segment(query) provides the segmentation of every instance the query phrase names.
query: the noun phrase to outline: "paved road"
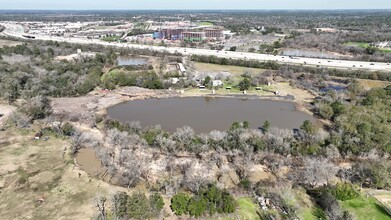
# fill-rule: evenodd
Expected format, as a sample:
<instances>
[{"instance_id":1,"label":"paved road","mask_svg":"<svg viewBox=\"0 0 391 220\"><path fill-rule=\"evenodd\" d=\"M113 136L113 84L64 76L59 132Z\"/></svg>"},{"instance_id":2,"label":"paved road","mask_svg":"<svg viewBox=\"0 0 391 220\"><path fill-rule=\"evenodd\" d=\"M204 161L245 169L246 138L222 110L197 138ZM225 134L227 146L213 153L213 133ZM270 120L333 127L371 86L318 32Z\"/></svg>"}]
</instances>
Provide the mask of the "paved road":
<instances>
[{"instance_id":1,"label":"paved road","mask_svg":"<svg viewBox=\"0 0 391 220\"><path fill-rule=\"evenodd\" d=\"M349 69L363 69L372 70L391 71L391 65L387 63L357 61L337 60L325 59L279 56L270 55L264 54L246 53L227 51L222 51L203 49L171 47L153 46L125 43L114 43L106 42L96 39L83 39L75 38L55 37L40 35L34 35L36 40L50 40L62 42L85 44L96 44L108 46L148 49L161 52L165 51L171 53L179 52L185 55L212 55L223 58L256 60L261 61L275 61L279 63L285 63L289 64L313 66ZM7 27L3 33L4 34L14 37L20 38L24 38L23 28L22 26L12 22L0 23L0 25Z\"/></svg>"}]
</instances>

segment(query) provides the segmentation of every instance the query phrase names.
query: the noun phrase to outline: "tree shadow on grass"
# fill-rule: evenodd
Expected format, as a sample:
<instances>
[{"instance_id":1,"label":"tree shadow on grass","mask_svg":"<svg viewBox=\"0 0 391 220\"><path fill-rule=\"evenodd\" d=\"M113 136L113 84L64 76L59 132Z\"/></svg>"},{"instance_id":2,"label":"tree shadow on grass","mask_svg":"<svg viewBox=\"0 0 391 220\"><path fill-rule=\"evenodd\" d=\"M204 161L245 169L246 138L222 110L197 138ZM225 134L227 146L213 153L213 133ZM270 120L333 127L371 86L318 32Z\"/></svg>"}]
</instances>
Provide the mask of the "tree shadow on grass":
<instances>
[{"instance_id":1,"label":"tree shadow on grass","mask_svg":"<svg viewBox=\"0 0 391 220\"><path fill-rule=\"evenodd\" d=\"M386 208L385 206L381 204L376 203L374 204L377 210L383 214L391 217L391 210Z\"/></svg>"}]
</instances>

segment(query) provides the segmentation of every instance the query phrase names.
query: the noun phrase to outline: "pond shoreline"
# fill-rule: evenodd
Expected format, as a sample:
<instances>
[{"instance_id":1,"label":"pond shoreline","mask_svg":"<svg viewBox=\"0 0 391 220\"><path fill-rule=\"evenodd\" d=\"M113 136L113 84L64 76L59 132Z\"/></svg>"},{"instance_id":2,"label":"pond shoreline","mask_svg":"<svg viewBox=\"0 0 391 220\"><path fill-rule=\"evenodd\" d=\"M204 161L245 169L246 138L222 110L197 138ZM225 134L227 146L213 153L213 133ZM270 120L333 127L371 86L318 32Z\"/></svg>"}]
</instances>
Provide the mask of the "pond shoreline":
<instances>
[{"instance_id":1,"label":"pond shoreline","mask_svg":"<svg viewBox=\"0 0 391 220\"><path fill-rule=\"evenodd\" d=\"M198 133L210 132L212 130L227 130L232 123L236 121L249 121L253 129L259 128L265 120L271 121L276 127L291 129L298 128L304 120L310 120L318 124L318 120L311 114L307 114L305 106L298 103L291 99L282 97L274 98L251 95L201 95L185 96L175 95L173 96L139 98L119 103L119 104L106 108L105 116L111 119L123 122L139 121L143 127L148 127L160 124L164 129L172 133L176 129L187 125L191 127ZM215 122L211 124L211 119Z\"/></svg>"}]
</instances>

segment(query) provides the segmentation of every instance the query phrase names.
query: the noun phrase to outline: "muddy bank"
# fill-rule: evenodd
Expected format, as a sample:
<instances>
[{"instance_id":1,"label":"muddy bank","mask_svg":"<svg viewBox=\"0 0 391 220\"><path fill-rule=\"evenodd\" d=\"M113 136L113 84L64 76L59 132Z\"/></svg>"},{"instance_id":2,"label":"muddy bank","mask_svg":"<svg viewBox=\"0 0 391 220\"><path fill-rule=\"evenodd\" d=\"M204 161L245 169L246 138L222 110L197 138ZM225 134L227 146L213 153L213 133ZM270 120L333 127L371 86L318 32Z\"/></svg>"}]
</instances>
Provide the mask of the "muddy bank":
<instances>
[{"instance_id":1,"label":"muddy bank","mask_svg":"<svg viewBox=\"0 0 391 220\"><path fill-rule=\"evenodd\" d=\"M136 87L124 87L112 91L106 90L96 90L85 96L77 97L57 98L53 98L51 102L54 116L61 120L68 120L74 122L78 122L92 126L95 124L95 114L106 115L106 109L117 104L128 101L152 98L156 98L175 97L179 95L174 92L170 92L162 90L152 90Z\"/></svg>"}]
</instances>

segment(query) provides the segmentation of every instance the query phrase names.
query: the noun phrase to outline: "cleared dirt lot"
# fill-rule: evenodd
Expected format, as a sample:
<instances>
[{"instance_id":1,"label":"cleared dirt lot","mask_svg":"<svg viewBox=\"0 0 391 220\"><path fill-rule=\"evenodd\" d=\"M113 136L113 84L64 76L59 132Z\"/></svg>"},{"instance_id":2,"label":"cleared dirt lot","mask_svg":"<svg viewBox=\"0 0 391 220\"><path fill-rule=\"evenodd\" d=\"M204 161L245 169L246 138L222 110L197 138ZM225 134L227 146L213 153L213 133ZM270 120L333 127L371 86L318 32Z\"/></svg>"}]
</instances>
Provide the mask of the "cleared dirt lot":
<instances>
[{"instance_id":1,"label":"cleared dirt lot","mask_svg":"<svg viewBox=\"0 0 391 220\"><path fill-rule=\"evenodd\" d=\"M173 93L169 93L165 91L155 91L147 89L136 87L122 87L124 88L117 89L113 91L105 90L96 90L85 96L78 97L64 98L56 98L52 99L52 103L53 113L56 116L67 120L76 121L83 123L88 124L94 123L95 118L95 113L101 114L105 114L108 107L118 104L122 102L133 100L142 99L153 97L168 97L176 94Z\"/></svg>"}]
</instances>

